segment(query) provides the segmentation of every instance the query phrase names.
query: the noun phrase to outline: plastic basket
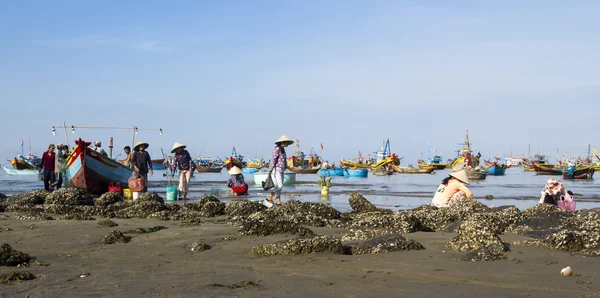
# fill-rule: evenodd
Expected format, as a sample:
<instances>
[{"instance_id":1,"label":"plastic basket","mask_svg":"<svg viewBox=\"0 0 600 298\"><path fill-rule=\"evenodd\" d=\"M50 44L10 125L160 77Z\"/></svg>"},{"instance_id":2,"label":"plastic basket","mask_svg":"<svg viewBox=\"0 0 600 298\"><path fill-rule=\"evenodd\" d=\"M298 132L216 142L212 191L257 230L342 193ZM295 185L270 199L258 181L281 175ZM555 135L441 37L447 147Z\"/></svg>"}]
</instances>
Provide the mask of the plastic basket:
<instances>
[{"instance_id":1,"label":"plastic basket","mask_svg":"<svg viewBox=\"0 0 600 298\"><path fill-rule=\"evenodd\" d=\"M123 192L123 196L125 200L131 200L132 198L132 193L130 189L126 188L122 190Z\"/></svg>"}]
</instances>

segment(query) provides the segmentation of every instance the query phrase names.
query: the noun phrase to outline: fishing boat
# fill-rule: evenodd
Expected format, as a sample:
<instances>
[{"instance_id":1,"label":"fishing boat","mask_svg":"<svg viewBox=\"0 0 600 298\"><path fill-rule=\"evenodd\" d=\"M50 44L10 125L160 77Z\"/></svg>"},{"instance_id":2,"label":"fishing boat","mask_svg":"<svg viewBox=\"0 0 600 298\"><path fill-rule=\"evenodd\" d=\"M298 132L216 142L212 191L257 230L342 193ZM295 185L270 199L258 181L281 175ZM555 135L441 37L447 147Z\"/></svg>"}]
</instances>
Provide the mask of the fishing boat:
<instances>
[{"instance_id":1,"label":"fishing boat","mask_svg":"<svg viewBox=\"0 0 600 298\"><path fill-rule=\"evenodd\" d=\"M24 156L24 143L22 140L20 146L20 151L14 159L8 160L12 164L13 169L18 170L39 170L40 168L41 158L31 152L31 147L30 152L27 156Z\"/></svg>"},{"instance_id":2,"label":"fishing boat","mask_svg":"<svg viewBox=\"0 0 600 298\"><path fill-rule=\"evenodd\" d=\"M396 172L394 170L391 166L389 167L381 167L375 168L372 170L372 174L376 176L387 176L392 175Z\"/></svg>"},{"instance_id":3,"label":"fishing boat","mask_svg":"<svg viewBox=\"0 0 600 298\"><path fill-rule=\"evenodd\" d=\"M242 168L242 173L244 174L248 174L248 175L257 173L259 170L258 168L254 168L244 167L246 168Z\"/></svg>"},{"instance_id":4,"label":"fishing boat","mask_svg":"<svg viewBox=\"0 0 600 298\"><path fill-rule=\"evenodd\" d=\"M503 164L498 164L498 162L493 162L489 167L488 165L487 169L489 175L497 176L501 176L505 175L505 173L507 166Z\"/></svg>"},{"instance_id":5,"label":"fishing boat","mask_svg":"<svg viewBox=\"0 0 600 298\"><path fill-rule=\"evenodd\" d=\"M246 164L243 159L245 157L237 153L235 146L234 146L231 153L230 157L226 159L224 163L224 167L228 170L233 166L237 166L238 168L242 169L246 167Z\"/></svg>"},{"instance_id":6,"label":"fishing boat","mask_svg":"<svg viewBox=\"0 0 600 298\"><path fill-rule=\"evenodd\" d=\"M284 186L288 185L292 185L295 184L296 180L296 173L292 172L287 172L287 170L284 174L283 184ZM268 174L269 173L263 170L254 174L254 181L256 185L262 185L262 182L266 181ZM277 186L277 180L276 180L273 172L271 173L273 181Z\"/></svg>"},{"instance_id":7,"label":"fishing boat","mask_svg":"<svg viewBox=\"0 0 600 298\"><path fill-rule=\"evenodd\" d=\"M214 160L210 157L202 157L198 159L197 159L195 163L196 163L196 171L199 173L219 173L223 169L224 165L223 161L219 159L215 160Z\"/></svg>"},{"instance_id":8,"label":"fishing boat","mask_svg":"<svg viewBox=\"0 0 600 298\"><path fill-rule=\"evenodd\" d=\"M562 175L563 171L559 168L555 168L555 166L553 165L545 164L547 165L539 164L535 163L537 162L531 162L531 166L532 166L537 175Z\"/></svg>"},{"instance_id":9,"label":"fishing boat","mask_svg":"<svg viewBox=\"0 0 600 298\"><path fill-rule=\"evenodd\" d=\"M364 178L368 177L368 170L366 169L362 169L358 168L356 169L345 169L344 172L344 176L347 177L357 177Z\"/></svg>"},{"instance_id":10,"label":"fishing boat","mask_svg":"<svg viewBox=\"0 0 600 298\"><path fill-rule=\"evenodd\" d=\"M467 130L464 142L459 144L464 146L461 149L457 151L457 157L449 163L448 169L449 167L455 170L463 168L464 166L471 167L475 167L479 166L479 159L481 154L474 155L471 149L472 142L471 144L469 137L468 130Z\"/></svg>"},{"instance_id":11,"label":"fishing boat","mask_svg":"<svg viewBox=\"0 0 600 298\"><path fill-rule=\"evenodd\" d=\"M322 177L342 176L344 176L344 171L346 171L342 168L325 168L327 169L321 168L318 173Z\"/></svg>"},{"instance_id":12,"label":"fishing boat","mask_svg":"<svg viewBox=\"0 0 600 298\"><path fill-rule=\"evenodd\" d=\"M300 141L297 139L295 143L295 147L293 155L287 160L287 168L291 171L300 174L314 174L318 172L321 167L322 163L320 156L316 154L313 146L308 155L308 156L300 150Z\"/></svg>"},{"instance_id":13,"label":"fishing boat","mask_svg":"<svg viewBox=\"0 0 600 298\"><path fill-rule=\"evenodd\" d=\"M423 160L421 159L417 161L417 165L419 168L426 169L430 167L432 167L435 169L444 169L448 168L449 164L443 162L441 155L432 155L431 151L432 150L428 149L428 155L430 156L427 160Z\"/></svg>"},{"instance_id":14,"label":"fishing boat","mask_svg":"<svg viewBox=\"0 0 600 298\"><path fill-rule=\"evenodd\" d=\"M595 171L594 167L590 166L586 166L579 168L575 166L572 165L565 168L567 169L563 171L563 178L566 179L593 179L593 174L594 176Z\"/></svg>"},{"instance_id":15,"label":"fishing boat","mask_svg":"<svg viewBox=\"0 0 600 298\"><path fill-rule=\"evenodd\" d=\"M269 163L268 163L263 159L265 158L253 158L255 159L251 159L247 162L246 167L251 168L258 169L265 168L269 168Z\"/></svg>"},{"instance_id":16,"label":"fishing boat","mask_svg":"<svg viewBox=\"0 0 600 298\"><path fill-rule=\"evenodd\" d=\"M107 192L110 182L117 182L123 185L127 185L128 179L132 176L133 170L114 160L108 157L103 155L88 147L92 143L83 141L81 138L75 141L76 146L66 160L68 177L70 186L86 190L92 194L102 194Z\"/></svg>"},{"instance_id":17,"label":"fishing boat","mask_svg":"<svg viewBox=\"0 0 600 298\"><path fill-rule=\"evenodd\" d=\"M35 169L30 169L18 170L16 169L3 166L2 167L3 169L7 175L12 175L10 176L19 175L35 175L39 174L39 170Z\"/></svg>"},{"instance_id":18,"label":"fishing boat","mask_svg":"<svg viewBox=\"0 0 600 298\"><path fill-rule=\"evenodd\" d=\"M470 167L464 168L465 172L466 170L467 175L470 180L485 180L488 174L486 170L480 167L472 168Z\"/></svg>"},{"instance_id":19,"label":"fishing boat","mask_svg":"<svg viewBox=\"0 0 600 298\"><path fill-rule=\"evenodd\" d=\"M426 169L410 167L407 167L393 166L393 168L396 173L403 174L429 174L434 173L435 168L431 166L430 167Z\"/></svg>"},{"instance_id":20,"label":"fishing boat","mask_svg":"<svg viewBox=\"0 0 600 298\"><path fill-rule=\"evenodd\" d=\"M152 169L155 170L164 170L169 166L168 162L165 162L165 158L160 158L162 159L152 159Z\"/></svg>"}]
</instances>

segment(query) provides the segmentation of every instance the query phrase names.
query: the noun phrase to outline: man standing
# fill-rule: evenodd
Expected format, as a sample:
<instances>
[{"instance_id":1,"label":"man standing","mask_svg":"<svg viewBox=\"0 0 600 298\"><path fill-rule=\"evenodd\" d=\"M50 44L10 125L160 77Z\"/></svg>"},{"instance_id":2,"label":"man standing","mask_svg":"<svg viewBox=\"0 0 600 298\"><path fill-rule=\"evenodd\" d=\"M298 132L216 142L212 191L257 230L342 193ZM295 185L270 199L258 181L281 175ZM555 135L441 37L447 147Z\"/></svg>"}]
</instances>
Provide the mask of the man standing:
<instances>
[{"instance_id":1,"label":"man standing","mask_svg":"<svg viewBox=\"0 0 600 298\"><path fill-rule=\"evenodd\" d=\"M54 153L55 145L51 143L48 148L48 151L43 153L40 165L42 169L43 176L44 188L48 191L52 191L51 182L54 178L54 173L56 161L56 154Z\"/></svg>"},{"instance_id":2,"label":"man standing","mask_svg":"<svg viewBox=\"0 0 600 298\"><path fill-rule=\"evenodd\" d=\"M151 157L147 151L144 150L149 147L149 143L138 142L134 147L134 153L132 154L131 163L133 166L134 170L144 178L144 192L147 192L147 188L148 182L147 175L148 173L153 174Z\"/></svg>"},{"instance_id":3,"label":"man standing","mask_svg":"<svg viewBox=\"0 0 600 298\"><path fill-rule=\"evenodd\" d=\"M54 184L56 189L60 189L64 180L65 165L67 154L67 152L65 152L65 146L63 146L61 142L56 145L56 151L55 155L56 157L54 173L55 175L55 180Z\"/></svg>"}]
</instances>

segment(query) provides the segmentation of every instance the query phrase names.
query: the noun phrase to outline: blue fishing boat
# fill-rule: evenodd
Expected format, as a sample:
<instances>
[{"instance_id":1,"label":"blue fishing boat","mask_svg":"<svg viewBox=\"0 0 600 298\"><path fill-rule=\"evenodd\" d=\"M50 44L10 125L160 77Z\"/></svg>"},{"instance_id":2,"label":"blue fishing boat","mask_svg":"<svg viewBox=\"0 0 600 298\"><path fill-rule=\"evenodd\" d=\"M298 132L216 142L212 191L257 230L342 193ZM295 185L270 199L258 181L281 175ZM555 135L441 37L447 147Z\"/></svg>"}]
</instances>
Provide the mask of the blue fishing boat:
<instances>
[{"instance_id":1,"label":"blue fishing boat","mask_svg":"<svg viewBox=\"0 0 600 298\"><path fill-rule=\"evenodd\" d=\"M245 167L247 168L242 168L242 173L245 174L254 174L258 172L260 170L256 168L251 168Z\"/></svg>"},{"instance_id":2,"label":"blue fishing boat","mask_svg":"<svg viewBox=\"0 0 600 298\"><path fill-rule=\"evenodd\" d=\"M344 171L346 171L342 168L331 168L325 169L321 168L319 171L319 175L322 177L342 176L344 176Z\"/></svg>"},{"instance_id":3,"label":"blue fishing boat","mask_svg":"<svg viewBox=\"0 0 600 298\"><path fill-rule=\"evenodd\" d=\"M498 176L502 176L505 175L506 167L506 165L502 165L497 163L498 162L493 162L488 168L488 175Z\"/></svg>"},{"instance_id":4,"label":"blue fishing boat","mask_svg":"<svg viewBox=\"0 0 600 298\"><path fill-rule=\"evenodd\" d=\"M344 176L349 177L355 177L366 178L368 175L368 170L366 169L362 169L358 168L360 169L345 169L344 172Z\"/></svg>"},{"instance_id":5,"label":"blue fishing boat","mask_svg":"<svg viewBox=\"0 0 600 298\"><path fill-rule=\"evenodd\" d=\"M296 181L296 173L294 172L284 172L284 176L283 185L285 186L294 184ZM268 174L266 171L261 171L254 174L254 181L256 185L262 185L262 182L266 181ZM277 185L277 182L274 176L274 173L271 173L272 177L275 184Z\"/></svg>"},{"instance_id":6,"label":"blue fishing boat","mask_svg":"<svg viewBox=\"0 0 600 298\"><path fill-rule=\"evenodd\" d=\"M35 169L33 170L27 169L23 170L19 170L12 168L8 168L3 166L2 168L3 168L7 175L12 175L10 176L17 175L37 175L39 172L40 171Z\"/></svg>"},{"instance_id":7,"label":"blue fishing boat","mask_svg":"<svg viewBox=\"0 0 600 298\"><path fill-rule=\"evenodd\" d=\"M118 182L122 185L128 185L128 179L132 176L133 170L114 160L103 155L88 147L91 144L80 139L76 141L76 145L71 154L66 160L67 168L67 176L69 180L69 186L87 190L90 194L102 194L107 192L110 182Z\"/></svg>"}]
</instances>

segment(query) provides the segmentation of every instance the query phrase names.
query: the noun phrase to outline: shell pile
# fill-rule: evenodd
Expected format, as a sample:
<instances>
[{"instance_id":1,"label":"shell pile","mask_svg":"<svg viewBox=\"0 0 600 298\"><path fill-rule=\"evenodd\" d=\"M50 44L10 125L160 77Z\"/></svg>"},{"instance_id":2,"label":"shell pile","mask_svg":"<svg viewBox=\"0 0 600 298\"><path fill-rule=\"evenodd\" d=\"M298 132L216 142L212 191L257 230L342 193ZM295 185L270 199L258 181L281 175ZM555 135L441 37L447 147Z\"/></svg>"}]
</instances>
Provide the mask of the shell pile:
<instances>
[{"instance_id":1,"label":"shell pile","mask_svg":"<svg viewBox=\"0 0 600 298\"><path fill-rule=\"evenodd\" d=\"M122 243L126 243L127 239L121 231L115 230L113 230L106 235L105 235L101 241L102 244L109 244Z\"/></svg>"},{"instance_id":2,"label":"shell pile","mask_svg":"<svg viewBox=\"0 0 600 298\"><path fill-rule=\"evenodd\" d=\"M398 251L415 250L420 250L425 249L423 245L417 241L405 238L404 236L395 234L396 235L390 235L382 236L370 239L366 241L358 243L350 243L348 244L351 254L355 255L360 254L372 254L392 252Z\"/></svg>"},{"instance_id":3,"label":"shell pile","mask_svg":"<svg viewBox=\"0 0 600 298\"><path fill-rule=\"evenodd\" d=\"M189 245L188 248L189 249L193 252L198 252L207 250L211 249L211 246L201 241L197 241Z\"/></svg>"},{"instance_id":4,"label":"shell pile","mask_svg":"<svg viewBox=\"0 0 600 298\"><path fill-rule=\"evenodd\" d=\"M0 266L18 266L23 265L28 266L31 259L29 255L21 252L12 248L9 244L5 243L0 246Z\"/></svg>"},{"instance_id":5,"label":"shell pile","mask_svg":"<svg viewBox=\"0 0 600 298\"><path fill-rule=\"evenodd\" d=\"M5 284L14 284L18 283L22 281L31 280L33 280L37 278L34 274L28 271L24 271L20 272L12 271L13 272L3 273L5 274L0 274L0 283Z\"/></svg>"},{"instance_id":6,"label":"shell pile","mask_svg":"<svg viewBox=\"0 0 600 298\"><path fill-rule=\"evenodd\" d=\"M342 254L344 249L339 238L328 236L318 236L310 238L298 238L272 244L260 245L253 247L253 255L265 256L284 255L299 255L311 253L319 253Z\"/></svg>"}]
</instances>

